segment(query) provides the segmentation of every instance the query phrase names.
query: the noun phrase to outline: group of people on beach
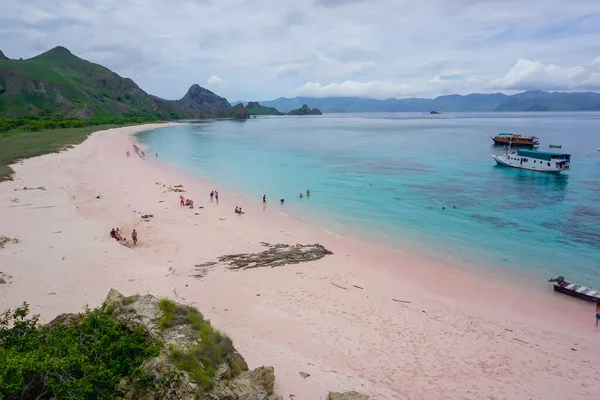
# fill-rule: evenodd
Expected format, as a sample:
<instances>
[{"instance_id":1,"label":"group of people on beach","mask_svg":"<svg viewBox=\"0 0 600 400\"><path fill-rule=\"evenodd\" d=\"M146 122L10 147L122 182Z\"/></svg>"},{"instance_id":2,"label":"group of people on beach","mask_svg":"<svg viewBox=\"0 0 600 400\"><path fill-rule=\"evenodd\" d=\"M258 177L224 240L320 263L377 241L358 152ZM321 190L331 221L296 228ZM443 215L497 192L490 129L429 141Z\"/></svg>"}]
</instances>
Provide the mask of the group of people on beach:
<instances>
[{"instance_id":1,"label":"group of people on beach","mask_svg":"<svg viewBox=\"0 0 600 400\"><path fill-rule=\"evenodd\" d=\"M218 203L219 201L219 195L218 191L214 190L210 192L210 200L212 203L213 199Z\"/></svg>"},{"instance_id":2,"label":"group of people on beach","mask_svg":"<svg viewBox=\"0 0 600 400\"><path fill-rule=\"evenodd\" d=\"M183 195L180 195L179 199L180 201L180 207L188 207L191 209L195 208L194 207L194 201L191 199L185 199Z\"/></svg>"},{"instance_id":3,"label":"group of people on beach","mask_svg":"<svg viewBox=\"0 0 600 400\"><path fill-rule=\"evenodd\" d=\"M245 212L243 212L241 207L236 206L235 209L235 213L238 214L245 214Z\"/></svg>"},{"instance_id":4,"label":"group of people on beach","mask_svg":"<svg viewBox=\"0 0 600 400\"><path fill-rule=\"evenodd\" d=\"M121 232L120 228L113 228L110 233L110 236L115 239L120 243L127 247L130 247L130 243L127 239L126 237L122 236L122 232ZM138 245L137 244L138 239L137 237L137 233L135 229L134 228L131 234L131 235L134 246Z\"/></svg>"}]
</instances>

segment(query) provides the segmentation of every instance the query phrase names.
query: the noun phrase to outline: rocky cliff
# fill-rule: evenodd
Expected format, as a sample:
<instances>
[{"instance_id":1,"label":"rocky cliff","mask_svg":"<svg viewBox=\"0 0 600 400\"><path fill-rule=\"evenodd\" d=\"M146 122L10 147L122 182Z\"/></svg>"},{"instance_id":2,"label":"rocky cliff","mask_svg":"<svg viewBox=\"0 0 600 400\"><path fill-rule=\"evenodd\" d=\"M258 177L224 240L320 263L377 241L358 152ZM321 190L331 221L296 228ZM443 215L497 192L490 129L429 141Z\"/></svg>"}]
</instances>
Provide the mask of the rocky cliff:
<instances>
[{"instance_id":1,"label":"rocky cliff","mask_svg":"<svg viewBox=\"0 0 600 400\"><path fill-rule=\"evenodd\" d=\"M242 356L234 347L230 339L212 328L199 312L193 308L165 300L160 300L150 295L126 297L112 288L103 305L104 310L131 329L143 327L156 342L160 343L160 354L156 357L145 361L141 367L145 375L153 380L154 388L138 385L134 376L122 380L121 385L124 399L139 400L162 399L190 399L233 400L238 399L271 400L282 399L273 392L275 377L273 367L261 367L251 370Z\"/></svg>"},{"instance_id":2,"label":"rocky cliff","mask_svg":"<svg viewBox=\"0 0 600 400\"><path fill-rule=\"evenodd\" d=\"M151 96L157 105L159 110L171 118L179 119L227 118L242 119L250 118L247 110L242 106L238 105L232 107L226 98L221 97L209 90L194 84L189 89L185 95L179 100L165 100L155 96Z\"/></svg>"}]
</instances>

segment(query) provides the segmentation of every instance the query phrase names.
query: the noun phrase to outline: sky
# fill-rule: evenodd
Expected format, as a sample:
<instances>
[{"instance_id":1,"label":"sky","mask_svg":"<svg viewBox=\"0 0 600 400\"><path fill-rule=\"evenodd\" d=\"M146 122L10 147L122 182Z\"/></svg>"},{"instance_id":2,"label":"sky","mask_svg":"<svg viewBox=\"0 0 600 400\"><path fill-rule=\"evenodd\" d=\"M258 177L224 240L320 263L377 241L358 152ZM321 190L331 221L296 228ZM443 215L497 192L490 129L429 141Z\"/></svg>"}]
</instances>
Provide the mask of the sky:
<instances>
[{"instance_id":1,"label":"sky","mask_svg":"<svg viewBox=\"0 0 600 400\"><path fill-rule=\"evenodd\" d=\"M377 98L434 97L446 94L490 93L495 92L513 93L526 90L577 91L600 91L600 0L251 0L0 0L0 48L9 58L29 58L60 45L82 58L104 65L122 76L131 78L147 92L168 99L181 98L192 84L197 83L231 100L267 100L279 97L307 96L311 97L352 96Z\"/></svg>"}]
</instances>

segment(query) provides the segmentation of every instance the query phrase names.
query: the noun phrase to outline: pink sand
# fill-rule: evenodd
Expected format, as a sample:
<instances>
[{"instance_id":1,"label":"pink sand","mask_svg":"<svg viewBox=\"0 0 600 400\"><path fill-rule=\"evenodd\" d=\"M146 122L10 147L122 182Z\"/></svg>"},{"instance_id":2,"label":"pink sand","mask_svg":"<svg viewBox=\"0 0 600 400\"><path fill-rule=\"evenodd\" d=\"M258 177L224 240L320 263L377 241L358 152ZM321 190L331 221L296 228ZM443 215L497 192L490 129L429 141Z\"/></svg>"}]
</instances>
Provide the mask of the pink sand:
<instances>
[{"instance_id":1,"label":"pink sand","mask_svg":"<svg viewBox=\"0 0 600 400\"><path fill-rule=\"evenodd\" d=\"M381 399L600 399L600 330L594 330L594 304L575 301L548 290L540 293L539 283L531 281L531 292L453 268L440 261L338 237L283 215L278 204L266 206L234 195L216 184L161 164L149 155L145 161L134 154L130 134L153 127L149 125L100 131L71 151L30 159L15 166L16 180L0 184L0 234L21 240L0 251L0 270L12 276L9 284L0 285L0 310L28 301L46 322L60 313L81 311L84 305L98 306L110 288L116 288L125 294L150 293L197 306L216 327L229 334L251 366L274 365L276 373L276 390L285 397L293 393L297 400L325 398L327 391L357 390ZM231 272L219 266L202 279L191 277L197 265L225 254L261 251L260 242L295 244L319 243L336 253L314 263ZM137 249L124 248L109 237L110 228L119 227L128 235L135 225L140 237ZM185 196L195 200L196 210L179 208L179 193L165 192L163 185L184 184ZM210 203L208 194L214 189L220 190L220 204ZM139 211L155 215L148 223L140 218ZM242 206L246 215L234 215L235 206ZM44 186L46 190L17 190L26 187ZM304 380L298 372L311 374Z\"/></svg>"}]
</instances>

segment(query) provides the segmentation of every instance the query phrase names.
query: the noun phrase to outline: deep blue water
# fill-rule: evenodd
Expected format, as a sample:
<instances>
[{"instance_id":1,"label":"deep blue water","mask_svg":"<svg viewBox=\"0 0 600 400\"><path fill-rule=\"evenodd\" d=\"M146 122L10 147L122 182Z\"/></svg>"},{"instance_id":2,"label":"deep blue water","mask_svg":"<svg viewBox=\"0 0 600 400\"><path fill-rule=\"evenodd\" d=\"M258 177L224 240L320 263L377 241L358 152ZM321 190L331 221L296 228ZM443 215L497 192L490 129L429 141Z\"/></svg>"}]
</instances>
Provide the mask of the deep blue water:
<instances>
[{"instance_id":1,"label":"deep blue water","mask_svg":"<svg viewBox=\"0 0 600 400\"><path fill-rule=\"evenodd\" d=\"M437 116L415 113L369 113L295 117L266 117L242 121L214 121L159 129L139 134L140 141L152 152L157 151L161 159L192 171L242 195L261 201L263 193L267 195L271 207L279 207L278 198L285 197L285 212L343 235L356 235L444 259L469 262L488 268L507 267L545 278L557 274L600 287L600 153L594 149L600 146L600 113L449 113ZM490 136L505 131L540 136L542 150L550 144L563 144L562 151L572 153L571 171L558 175L497 167L489 154L503 152L494 146ZM311 189L312 197L300 199L298 193Z\"/></svg>"}]
</instances>

